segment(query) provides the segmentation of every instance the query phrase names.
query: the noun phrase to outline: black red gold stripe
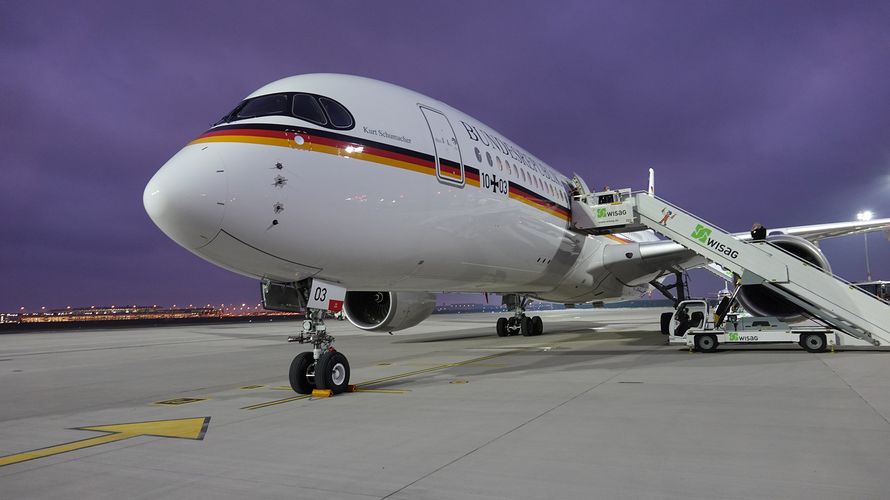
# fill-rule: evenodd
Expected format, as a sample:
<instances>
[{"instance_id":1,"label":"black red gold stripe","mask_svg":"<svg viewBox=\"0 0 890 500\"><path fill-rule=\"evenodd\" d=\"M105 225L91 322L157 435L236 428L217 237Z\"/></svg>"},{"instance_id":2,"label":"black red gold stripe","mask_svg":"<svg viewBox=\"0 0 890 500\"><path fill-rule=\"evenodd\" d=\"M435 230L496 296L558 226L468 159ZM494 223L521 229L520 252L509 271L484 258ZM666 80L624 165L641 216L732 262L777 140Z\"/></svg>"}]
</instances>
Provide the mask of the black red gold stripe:
<instances>
[{"instance_id":1,"label":"black red gold stripe","mask_svg":"<svg viewBox=\"0 0 890 500\"><path fill-rule=\"evenodd\" d=\"M436 166L434 157L425 153L384 143L324 130L269 124L243 124L222 126L211 129L190 143L195 144L214 142L239 142L292 148L354 158L431 175L436 175ZM566 221L571 219L569 209L521 185L509 181L509 197L541 210ZM460 163L440 158L440 175L447 179L460 180ZM478 169L464 164L464 175L466 184L480 188L480 174ZM300 145L294 140L297 135L303 136L304 142Z\"/></svg>"}]
</instances>

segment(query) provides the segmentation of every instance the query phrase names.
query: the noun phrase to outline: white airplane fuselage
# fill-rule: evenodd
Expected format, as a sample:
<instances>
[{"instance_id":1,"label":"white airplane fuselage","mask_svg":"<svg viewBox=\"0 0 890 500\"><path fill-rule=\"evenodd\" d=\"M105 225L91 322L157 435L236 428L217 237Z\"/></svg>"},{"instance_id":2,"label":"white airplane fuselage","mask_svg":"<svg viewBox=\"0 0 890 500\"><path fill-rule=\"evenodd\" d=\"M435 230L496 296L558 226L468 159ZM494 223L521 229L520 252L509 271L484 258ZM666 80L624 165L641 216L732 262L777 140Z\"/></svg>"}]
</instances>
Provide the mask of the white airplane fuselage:
<instances>
[{"instance_id":1,"label":"white airplane fuselage","mask_svg":"<svg viewBox=\"0 0 890 500\"><path fill-rule=\"evenodd\" d=\"M401 87L369 79L344 75L316 74L286 78L262 87L247 99L273 94L300 93L334 99L351 113L354 125L339 129L281 114L230 120L217 125L187 145L157 172L145 189L144 202L149 215L168 236L201 257L242 275L288 283L310 277L338 283L351 290L488 292L523 293L547 300L570 302L612 300L639 295L648 289L649 275L622 281L602 265L605 247L657 239L650 231L612 236L587 236L570 230L570 180L484 124L443 103Z\"/></svg>"}]
</instances>

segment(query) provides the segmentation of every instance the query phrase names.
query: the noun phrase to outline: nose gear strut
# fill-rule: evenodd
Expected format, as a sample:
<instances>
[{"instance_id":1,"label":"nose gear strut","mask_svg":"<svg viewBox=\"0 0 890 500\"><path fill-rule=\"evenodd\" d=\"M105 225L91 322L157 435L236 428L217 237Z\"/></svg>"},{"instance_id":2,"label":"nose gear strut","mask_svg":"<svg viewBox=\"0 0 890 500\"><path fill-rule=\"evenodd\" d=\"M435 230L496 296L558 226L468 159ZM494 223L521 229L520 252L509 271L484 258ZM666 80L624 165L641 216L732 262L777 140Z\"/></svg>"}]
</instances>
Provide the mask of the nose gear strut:
<instances>
[{"instance_id":1,"label":"nose gear strut","mask_svg":"<svg viewBox=\"0 0 890 500\"><path fill-rule=\"evenodd\" d=\"M335 394L347 391L350 373L349 363L345 355L333 348L334 337L328 334L324 319L325 309L306 308L306 318L303 322L298 336L288 336L288 342L307 343L312 345L312 351L300 353L292 361L289 373L289 382L294 391L301 394L311 394L314 389L329 390ZM304 281L296 284L299 295L307 301L311 288Z\"/></svg>"}]
</instances>

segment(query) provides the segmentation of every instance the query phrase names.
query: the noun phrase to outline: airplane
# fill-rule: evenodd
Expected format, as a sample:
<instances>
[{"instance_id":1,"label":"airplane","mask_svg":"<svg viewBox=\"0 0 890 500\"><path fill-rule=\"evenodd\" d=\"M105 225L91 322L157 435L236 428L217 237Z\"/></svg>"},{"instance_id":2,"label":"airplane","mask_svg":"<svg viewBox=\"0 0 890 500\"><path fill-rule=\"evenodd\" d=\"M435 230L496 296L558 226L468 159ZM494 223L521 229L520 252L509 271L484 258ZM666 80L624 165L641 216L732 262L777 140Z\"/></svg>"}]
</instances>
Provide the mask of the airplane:
<instances>
[{"instance_id":1,"label":"airplane","mask_svg":"<svg viewBox=\"0 0 890 500\"><path fill-rule=\"evenodd\" d=\"M436 292L480 292L501 294L513 316L496 320L498 336L543 334L542 318L525 315L530 299L569 304L617 301L641 296L655 287L669 295L664 278L707 263L694 253L649 231L595 236L572 229L572 194L589 189L579 177L569 178L493 129L449 105L399 86L367 78L337 74L305 74L274 81L253 92L204 133L187 144L155 173L144 189L143 204L151 219L168 237L195 254L223 268L261 281L265 307L308 312L299 336L288 339L312 344L312 351L300 353L291 364L289 379L295 392L306 394L317 388L341 393L349 386L348 358L333 348L316 299L324 300L328 290L341 297L324 307L337 313L340 303L348 321L361 330L391 332L415 326L433 313ZM829 263L814 242L825 238L889 228L890 218L774 229L769 240L828 269ZM784 317L795 315L795 306L753 289L739 298L754 313Z\"/></svg>"}]
</instances>

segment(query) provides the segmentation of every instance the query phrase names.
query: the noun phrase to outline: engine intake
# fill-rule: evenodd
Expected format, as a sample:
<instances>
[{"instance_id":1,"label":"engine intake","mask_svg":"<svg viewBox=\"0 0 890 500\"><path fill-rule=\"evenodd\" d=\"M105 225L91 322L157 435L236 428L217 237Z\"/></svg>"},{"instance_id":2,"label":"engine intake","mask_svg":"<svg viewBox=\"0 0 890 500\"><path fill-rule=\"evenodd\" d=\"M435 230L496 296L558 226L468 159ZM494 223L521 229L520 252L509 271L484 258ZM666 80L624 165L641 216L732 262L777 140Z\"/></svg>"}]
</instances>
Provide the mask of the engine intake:
<instances>
[{"instance_id":1,"label":"engine intake","mask_svg":"<svg viewBox=\"0 0 890 500\"><path fill-rule=\"evenodd\" d=\"M435 308L436 303L435 294L420 292L350 291L345 294L344 311L348 320L355 326L363 330L389 332L400 330L415 326L430 316Z\"/></svg>"},{"instance_id":2,"label":"engine intake","mask_svg":"<svg viewBox=\"0 0 890 500\"><path fill-rule=\"evenodd\" d=\"M740 304L751 314L759 316L773 316L788 322L798 321L805 318L804 312L801 308L774 292L761 285L743 285L739 291L737 298ZM778 234L767 237L767 241L821 269L831 273L831 267L826 257L816 245L809 241L798 236Z\"/></svg>"}]
</instances>

